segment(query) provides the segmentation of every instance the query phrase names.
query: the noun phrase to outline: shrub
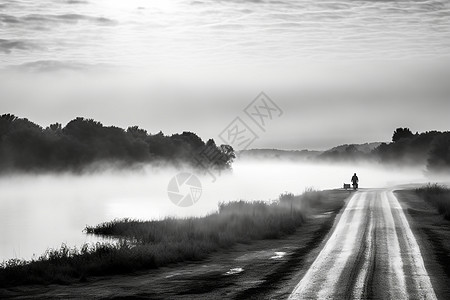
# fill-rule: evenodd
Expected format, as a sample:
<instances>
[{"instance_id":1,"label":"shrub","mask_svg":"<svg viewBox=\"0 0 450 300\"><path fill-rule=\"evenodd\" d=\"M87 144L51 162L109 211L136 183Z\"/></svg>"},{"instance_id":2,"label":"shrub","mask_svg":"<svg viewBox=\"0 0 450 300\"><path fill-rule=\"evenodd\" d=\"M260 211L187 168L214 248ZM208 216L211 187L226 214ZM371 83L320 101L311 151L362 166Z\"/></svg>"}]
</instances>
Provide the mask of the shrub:
<instances>
[{"instance_id":1,"label":"shrub","mask_svg":"<svg viewBox=\"0 0 450 300\"><path fill-rule=\"evenodd\" d=\"M438 212L443 215L445 219L450 220L450 189L445 186L440 185L436 184L426 184L428 185L415 189L416 193L423 197L427 201L437 208Z\"/></svg>"}]
</instances>

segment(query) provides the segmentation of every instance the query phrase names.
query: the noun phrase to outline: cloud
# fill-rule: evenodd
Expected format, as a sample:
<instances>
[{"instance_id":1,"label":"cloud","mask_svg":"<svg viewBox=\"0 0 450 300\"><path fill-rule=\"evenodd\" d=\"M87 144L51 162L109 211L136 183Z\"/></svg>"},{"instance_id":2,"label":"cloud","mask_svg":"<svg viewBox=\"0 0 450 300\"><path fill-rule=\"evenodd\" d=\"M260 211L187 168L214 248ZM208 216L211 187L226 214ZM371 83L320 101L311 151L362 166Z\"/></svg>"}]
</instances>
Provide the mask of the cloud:
<instances>
[{"instance_id":1,"label":"cloud","mask_svg":"<svg viewBox=\"0 0 450 300\"><path fill-rule=\"evenodd\" d=\"M30 62L18 65L13 65L6 68L8 70L14 70L27 72L34 73L43 73L63 71L74 71L78 72L89 71L100 71L109 69L111 66L107 64L88 64L80 62L74 61L43 60L38 61Z\"/></svg>"},{"instance_id":2,"label":"cloud","mask_svg":"<svg viewBox=\"0 0 450 300\"><path fill-rule=\"evenodd\" d=\"M14 50L32 50L39 49L40 47L33 43L23 40L14 40L0 39L0 53L2 52L8 54L12 52Z\"/></svg>"},{"instance_id":3,"label":"cloud","mask_svg":"<svg viewBox=\"0 0 450 300\"><path fill-rule=\"evenodd\" d=\"M79 0L67 0L66 2L69 4L87 4L88 2L89 1Z\"/></svg>"},{"instance_id":4,"label":"cloud","mask_svg":"<svg viewBox=\"0 0 450 300\"><path fill-rule=\"evenodd\" d=\"M32 14L21 18L25 21L32 21L52 23L56 23L60 22L67 23L76 23L80 21L87 21L95 23L102 25L113 25L117 22L109 18L101 17L94 17L85 15L77 14L73 14L51 15L36 14Z\"/></svg>"},{"instance_id":5,"label":"cloud","mask_svg":"<svg viewBox=\"0 0 450 300\"><path fill-rule=\"evenodd\" d=\"M17 17L5 14L0 14L0 23L11 24L21 23L19 22L21 21Z\"/></svg>"},{"instance_id":6,"label":"cloud","mask_svg":"<svg viewBox=\"0 0 450 300\"><path fill-rule=\"evenodd\" d=\"M86 15L78 14L63 14L59 15L43 14L31 14L20 17L15 16L6 14L0 14L0 23L13 26L16 25L21 25L35 27L40 27L55 26L59 24L75 24L82 21L94 23L98 25L105 26L112 26L117 24L117 21L104 17L95 17Z\"/></svg>"}]
</instances>

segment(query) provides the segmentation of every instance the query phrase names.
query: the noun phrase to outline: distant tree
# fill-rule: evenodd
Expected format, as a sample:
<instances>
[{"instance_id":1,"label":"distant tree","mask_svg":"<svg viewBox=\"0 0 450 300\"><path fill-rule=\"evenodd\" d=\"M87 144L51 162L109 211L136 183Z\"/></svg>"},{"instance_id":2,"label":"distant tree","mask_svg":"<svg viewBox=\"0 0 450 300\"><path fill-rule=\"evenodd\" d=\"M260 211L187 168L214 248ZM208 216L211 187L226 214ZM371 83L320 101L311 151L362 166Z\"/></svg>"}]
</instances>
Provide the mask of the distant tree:
<instances>
[{"instance_id":1,"label":"distant tree","mask_svg":"<svg viewBox=\"0 0 450 300\"><path fill-rule=\"evenodd\" d=\"M392 135L392 140L394 143L400 141L401 139L408 138L412 138L414 135L409 128L397 128L394 132L393 137Z\"/></svg>"},{"instance_id":2,"label":"distant tree","mask_svg":"<svg viewBox=\"0 0 450 300\"><path fill-rule=\"evenodd\" d=\"M381 162L385 163L401 165L425 165L430 164L429 160L433 146L440 137L447 134L447 132L431 131L420 133L412 134L408 128L399 128L394 131L393 142L387 144L383 143L372 151L372 155Z\"/></svg>"},{"instance_id":3,"label":"distant tree","mask_svg":"<svg viewBox=\"0 0 450 300\"><path fill-rule=\"evenodd\" d=\"M348 145L345 149L346 154L353 154L357 152L358 152L358 150L355 145Z\"/></svg>"},{"instance_id":4,"label":"distant tree","mask_svg":"<svg viewBox=\"0 0 450 300\"><path fill-rule=\"evenodd\" d=\"M1 144L4 135L6 135L10 128L12 122L18 118L11 114L4 114L0 116L0 142Z\"/></svg>"},{"instance_id":5,"label":"distant tree","mask_svg":"<svg viewBox=\"0 0 450 300\"><path fill-rule=\"evenodd\" d=\"M8 121L6 122L11 123L19 118L12 114L4 114L0 116L0 119L3 120Z\"/></svg>"},{"instance_id":6,"label":"distant tree","mask_svg":"<svg viewBox=\"0 0 450 300\"><path fill-rule=\"evenodd\" d=\"M280 203L284 203L291 204L294 200L294 194L286 191L286 192L279 195L279 201Z\"/></svg>"},{"instance_id":7,"label":"distant tree","mask_svg":"<svg viewBox=\"0 0 450 300\"><path fill-rule=\"evenodd\" d=\"M148 146L148 150L151 156L156 159L160 159L167 158L171 159L176 157L176 147L170 137L164 135L162 131L161 131L156 134L150 135L146 138L146 142Z\"/></svg>"},{"instance_id":8,"label":"distant tree","mask_svg":"<svg viewBox=\"0 0 450 300\"><path fill-rule=\"evenodd\" d=\"M81 141L86 141L95 139L97 137L101 136L101 130L104 126L100 123L92 119L86 119L81 117L77 117L77 118L69 122L63 129L64 134L71 136Z\"/></svg>"},{"instance_id":9,"label":"distant tree","mask_svg":"<svg viewBox=\"0 0 450 300\"><path fill-rule=\"evenodd\" d=\"M433 143L432 147L430 151L427 165L427 169L432 172L439 172L437 173L445 172L450 173L450 133L448 132L443 134L437 138Z\"/></svg>"},{"instance_id":10,"label":"distant tree","mask_svg":"<svg viewBox=\"0 0 450 300\"><path fill-rule=\"evenodd\" d=\"M59 123L56 123L52 124L49 126L50 130L55 131L53 132L58 132L62 130L62 125Z\"/></svg>"},{"instance_id":11,"label":"distant tree","mask_svg":"<svg viewBox=\"0 0 450 300\"><path fill-rule=\"evenodd\" d=\"M7 133L12 123L18 119L17 117L11 114L4 114L0 116L0 137Z\"/></svg>"},{"instance_id":12,"label":"distant tree","mask_svg":"<svg viewBox=\"0 0 450 300\"><path fill-rule=\"evenodd\" d=\"M220 147L221 151L226 158L226 164L230 167L232 163L236 157L235 152L232 146L231 145L223 144Z\"/></svg>"},{"instance_id":13,"label":"distant tree","mask_svg":"<svg viewBox=\"0 0 450 300\"><path fill-rule=\"evenodd\" d=\"M224 145L218 148L211 138L206 145L195 133L187 132L166 136L161 132L154 135L149 135L146 130L133 126L126 130L113 126L105 126L96 120L78 117L71 121L64 127L58 123L51 124L45 129L25 118L19 118L11 114L0 115L0 172L14 169L39 171L40 170L80 170L86 166L95 162L117 162L129 164L159 160L165 161L176 165L196 163L191 159L208 145L211 154L207 166L216 169L229 169L235 156L232 147Z\"/></svg>"},{"instance_id":14,"label":"distant tree","mask_svg":"<svg viewBox=\"0 0 450 300\"><path fill-rule=\"evenodd\" d=\"M143 129L141 129L137 126L127 127L127 133L131 135L133 137L137 139L145 139L148 135L147 131Z\"/></svg>"},{"instance_id":15,"label":"distant tree","mask_svg":"<svg viewBox=\"0 0 450 300\"><path fill-rule=\"evenodd\" d=\"M206 147L215 148L217 148L217 146L214 140L215 139L209 139L206 143Z\"/></svg>"},{"instance_id":16,"label":"distant tree","mask_svg":"<svg viewBox=\"0 0 450 300\"><path fill-rule=\"evenodd\" d=\"M205 144L200 137L198 137L195 133L189 132L184 131L182 134L175 134L170 137L176 142L183 143L186 145L190 145L189 146L192 150L197 151L201 149L201 148L205 146Z\"/></svg>"}]
</instances>

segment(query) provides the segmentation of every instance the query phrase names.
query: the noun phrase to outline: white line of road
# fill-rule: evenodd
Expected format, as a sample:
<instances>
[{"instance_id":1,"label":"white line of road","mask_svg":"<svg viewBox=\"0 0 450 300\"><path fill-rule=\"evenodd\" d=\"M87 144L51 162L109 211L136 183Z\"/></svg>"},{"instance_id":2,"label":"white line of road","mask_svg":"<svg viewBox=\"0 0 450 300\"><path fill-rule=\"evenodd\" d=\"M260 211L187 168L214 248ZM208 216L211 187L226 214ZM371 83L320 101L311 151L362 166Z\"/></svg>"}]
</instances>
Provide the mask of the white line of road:
<instances>
[{"instance_id":1,"label":"white line of road","mask_svg":"<svg viewBox=\"0 0 450 300\"><path fill-rule=\"evenodd\" d=\"M373 235L373 228L374 224L373 215L373 211L371 211L370 214L368 230L365 242L366 244L366 250L364 256L364 263L358 275L355 285L354 289L353 294L355 298L361 298L363 297L366 278L368 274L370 263L370 259L373 252L373 241L372 243Z\"/></svg>"},{"instance_id":2,"label":"white line of road","mask_svg":"<svg viewBox=\"0 0 450 300\"><path fill-rule=\"evenodd\" d=\"M384 191L381 195L381 205L385 221L386 233L386 237L388 252L388 257L389 273L387 274L389 277L389 289L391 298L400 300L403 299L408 299L404 273L403 268L403 263L402 259L395 225L387 195Z\"/></svg>"}]
</instances>

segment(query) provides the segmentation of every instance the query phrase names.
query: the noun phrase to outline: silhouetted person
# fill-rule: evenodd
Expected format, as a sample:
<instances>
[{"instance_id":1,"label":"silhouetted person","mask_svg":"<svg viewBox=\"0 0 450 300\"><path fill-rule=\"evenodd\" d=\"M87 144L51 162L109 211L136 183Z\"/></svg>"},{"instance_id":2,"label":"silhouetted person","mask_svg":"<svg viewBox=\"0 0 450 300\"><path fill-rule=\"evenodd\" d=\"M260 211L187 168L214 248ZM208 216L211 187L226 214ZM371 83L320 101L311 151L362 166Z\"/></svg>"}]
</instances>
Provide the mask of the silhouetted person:
<instances>
[{"instance_id":1,"label":"silhouetted person","mask_svg":"<svg viewBox=\"0 0 450 300\"><path fill-rule=\"evenodd\" d=\"M355 172L351 179L354 190L356 190L358 187L359 178L357 176Z\"/></svg>"}]
</instances>

